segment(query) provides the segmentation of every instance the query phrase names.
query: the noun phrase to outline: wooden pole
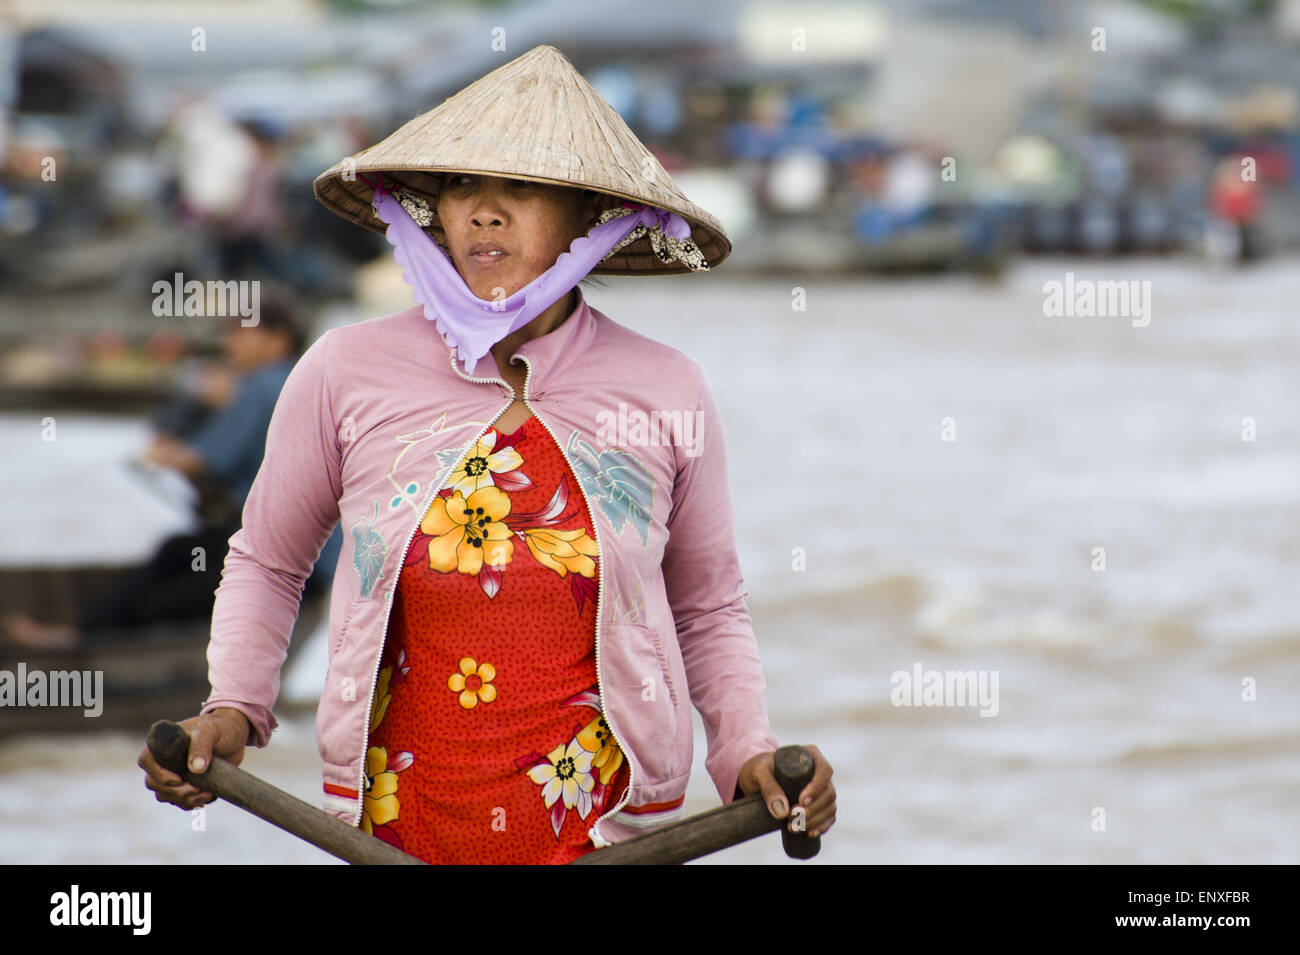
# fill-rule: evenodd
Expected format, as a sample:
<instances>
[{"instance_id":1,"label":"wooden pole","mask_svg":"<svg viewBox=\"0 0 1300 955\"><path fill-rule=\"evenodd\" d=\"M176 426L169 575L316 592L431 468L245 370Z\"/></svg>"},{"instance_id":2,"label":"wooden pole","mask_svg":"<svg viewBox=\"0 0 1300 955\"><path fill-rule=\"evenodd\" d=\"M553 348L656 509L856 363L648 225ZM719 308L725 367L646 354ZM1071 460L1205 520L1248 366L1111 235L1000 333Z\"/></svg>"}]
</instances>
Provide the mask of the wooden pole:
<instances>
[{"instance_id":1,"label":"wooden pole","mask_svg":"<svg viewBox=\"0 0 1300 955\"><path fill-rule=\"evenodd\" d=\"M189 736L181 726L171 721L157 721L150 729L147 740L148 748L159 764L182 777L186 782L229 802L349 863L365 865L391 864L422 865L422 861L259 779L222 758L214 756L206 772L197 775L188 769Z\"/></svg>"},{"instance_id":2,"label":"wooden pole","mask_svg":"<svg viewBox=\"0 0 1300 955\"><path fill-rule=\"evenodd\" d=\"M198 775L188 769L189 736L181 726L171 721L157 721L148 732L147 746L158 763L193 785L231 803L349 863L367 865L390 864L421 865L426 863L255 777L222 758L214 756L207 771ZM643 864L679 864L779 829L788 856L809 859L820 850L820 839L788 831L785 821L772 818L758 793L655 831L585 855L571 864L588 865ZM774 774L792 807L814 774L812 755L801 746L786 746L774 754Z\"/></svg>"},{"instance_id":3,"label":"wooden pole","mask_svg":"<svg viewBox=\"0 0 1300 955\"><path fill-rule=\"evenodd\" d=\"M816 855L820 848L820 838L811 838L805 833L792 833L786 827L788 822L771 817L760 794L753 795L646 834L584 855L570 865L661 865L680 864L778 829L782 830L782 839L786 854L794 858L807 859ZM813 778L814 764L811 754L801 746L786 746L776 751L774 758L774 774L786 795L788 805L794 806L801 791Z\"/></svg>"}]
</instances>

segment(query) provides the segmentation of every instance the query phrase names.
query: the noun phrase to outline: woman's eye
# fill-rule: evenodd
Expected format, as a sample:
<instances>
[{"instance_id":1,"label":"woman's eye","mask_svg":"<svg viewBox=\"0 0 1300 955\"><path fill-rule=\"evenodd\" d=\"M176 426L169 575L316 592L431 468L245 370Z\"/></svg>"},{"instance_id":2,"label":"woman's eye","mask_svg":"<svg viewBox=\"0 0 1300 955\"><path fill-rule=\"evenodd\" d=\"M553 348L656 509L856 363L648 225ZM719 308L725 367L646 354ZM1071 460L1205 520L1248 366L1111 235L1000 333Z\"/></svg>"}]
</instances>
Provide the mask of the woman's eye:
<instances>
[{"instance_id":1,"label":"woman's eye","mask_svg":"<svg viewBox=\"0 0 1300 955\"><path fill-rule=\"evenodd\" d=\"M448 186L459 186L474 185L475 179L473 176L461 174L450 177L447 181ZM513 187L530 187L536 184L528 180L510 179L506 181Z\"/></svg>"}]
</instances>

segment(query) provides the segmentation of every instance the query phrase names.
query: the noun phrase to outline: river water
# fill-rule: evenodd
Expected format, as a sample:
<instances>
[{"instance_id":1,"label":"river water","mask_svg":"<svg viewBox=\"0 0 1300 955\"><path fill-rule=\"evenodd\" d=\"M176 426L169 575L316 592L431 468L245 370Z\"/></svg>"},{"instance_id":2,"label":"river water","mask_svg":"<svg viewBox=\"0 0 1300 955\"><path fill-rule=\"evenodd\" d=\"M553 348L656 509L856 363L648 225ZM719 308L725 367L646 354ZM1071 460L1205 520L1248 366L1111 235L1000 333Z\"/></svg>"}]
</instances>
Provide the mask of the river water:
<instances>
[{"instance_id":1,"label":"river water","mask_svg":"<svg viewBox=\"0 0 1300 955\"><path fill-rule=\"evenodd\" d=\"M1278 260L1244 272L1216 272L1178 261L1091 263L1039 260L1015 266L999 283L957 277L887 280L729 281L719 276L618 281L586 294L609 317L682 349L703 366L724 414L741 557L768 679L771 723L783 741L817 743L835 767L840 819L824 841L825 862L1300 863L1300 534L1300 262ZM331 862L325 855L222 803L199 818L154 802L134 764L141 742L123 735L92 734L0 744L0 862ZM42 454L29 415L0 417L0 440L17 451L4 474L5 564L66 555L69 527L81 531L80 558L131 560L183 521L182 513L122 475L121 461L145 435L138 421L61 417L60 452ZM1150 281L1149 325L1121 317L1045 317L1043 286L1072 272L1080 278ZM315 804L320 787L311 715L286 718L268 750L249 752L245 767ZM997 675L996 716L970 706L894 706L891 675L916 668ZM775 836L718 854L709 862L782 863ZM700 730L688 811L715 806ZM318 653L306 652L285 690L308 695L324 673ZM119 506L74 490L94 479Z\"/></svg>"}]
</instances>

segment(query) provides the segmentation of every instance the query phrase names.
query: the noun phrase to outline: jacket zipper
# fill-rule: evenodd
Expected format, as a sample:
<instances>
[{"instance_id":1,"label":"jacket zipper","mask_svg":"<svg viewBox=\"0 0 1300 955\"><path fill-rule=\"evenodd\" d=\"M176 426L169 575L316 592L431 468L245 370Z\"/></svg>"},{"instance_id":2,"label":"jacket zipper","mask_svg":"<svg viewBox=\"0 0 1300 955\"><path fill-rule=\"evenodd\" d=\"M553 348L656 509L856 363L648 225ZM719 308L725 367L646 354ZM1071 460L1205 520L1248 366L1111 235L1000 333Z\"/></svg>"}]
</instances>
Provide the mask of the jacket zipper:
<instances>
[{"instance_id":1,"label":"jacket zipper","mask_svg":"<svg viewBox=\"0 0 1300 955\"><path fill-rule=\"evenodd\" d=\"M431 484L428 495L419 509L415 523L411 527L400 553L397 575L387 596L382 634L372 673L371 690L371 706L386 642L388 626L405 555L413 537L434 497L440 492L447 476L487 432L495 422L501 418L518 397L509 384L500 378L482 378L465 375L456 365L456 354L454 350L450 354L452 368L459 375L469 381L486 383L497 382L511 391L510 400L494 416L483 430L464 447L456 461ZM366 768L369 744L369 715L368 710L363 721L363 744L361 750L361 761L355 826L359 826L364 807L364 796L366 789Z\"/></svg>"},{"instance_id":2,"label":"jacket zipper","mask_svg":"<svg viewBox=\"0 0 1300 955\"><path fill-rule=\"evenodd\" d=\"M585 491L579 480L578 489L588 510L600 555L598 567L598 589L595 625L595 648L597 687L601 702L602 713L628 765L629 771L628 785L623 796L616 806L602 814L589 828L589 833L597 838L590 840L599 847L609 844L599 832L600 824L618 812L629 802L635 783L635 771L633 762L614 721L603 690L600 662L600 635L604 596L606 551L600 538L599 523ZM552 429L530 404L528 398L528 386L531 376L531 363L524 355L518 355L526 367L523 399L525 406L548 432L572 473L577 474L564 448Z\"/></svg>"}]
</instances>

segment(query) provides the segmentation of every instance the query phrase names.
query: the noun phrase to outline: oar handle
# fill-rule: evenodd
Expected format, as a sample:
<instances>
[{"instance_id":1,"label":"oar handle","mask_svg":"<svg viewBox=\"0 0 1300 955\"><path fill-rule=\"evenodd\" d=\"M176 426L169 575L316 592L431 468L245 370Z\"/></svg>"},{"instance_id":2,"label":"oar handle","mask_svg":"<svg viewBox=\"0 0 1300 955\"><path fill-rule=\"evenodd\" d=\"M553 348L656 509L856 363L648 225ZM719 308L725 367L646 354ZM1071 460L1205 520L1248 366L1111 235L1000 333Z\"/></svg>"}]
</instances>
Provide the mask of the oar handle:
<instances>
[{"instance_id":1,"label":"oar handle","mask_svg":"<svg viewBox=\"0 0 1300 955\"><path fill-rule=\"evenodd\" d=\"M811 782L815 769L815 762L807 749L801 746L787 746L777 750L774 756L774 776L786 795L788 807L795 806L803 789ZM785 825L781 828L783 849L790 858L810 859L820 852L820 837L810 837L805 830L793 833Z\"/></svg>"},{"instance_id":2,"label":"oar handle","mask_svg":"<svg viewBox=\"0 0 1300 955\"><path fill-rule=\"evenodd\" d=\"M191 784L229 802L349 863L366 865L389 864L425 864L418 859L255 777L222 758L214 756L208 769L203 774L195 774L187 767L190 739L184 728L172 721L157 721L150 729L147 740L148 748L158 763Z\"/></svg>"},{"instance_id":3,"label":"oar handle","mask_svg":"<svg viewBox=\"0 0 1300 955\"><path fill-rule=\"evenodd\" d=\"M680 864L740 843L778 829L782 830L782 842L788 856L800 859L812 858L820 851L820 838L810 838L806 832L794 833L787 830L787 821L773 818L759 793L747 797L654 831L581 856L572 865L665 865ZM800 793L812 779L815 765L811 754L803 746L784 746L774 753L774 774L786 795L788 804L794 807Z\"/></svg>"}]
</instances>

